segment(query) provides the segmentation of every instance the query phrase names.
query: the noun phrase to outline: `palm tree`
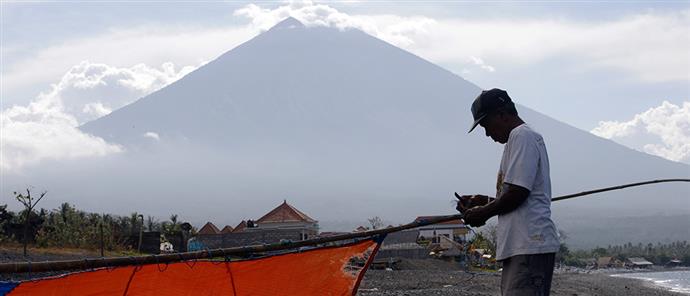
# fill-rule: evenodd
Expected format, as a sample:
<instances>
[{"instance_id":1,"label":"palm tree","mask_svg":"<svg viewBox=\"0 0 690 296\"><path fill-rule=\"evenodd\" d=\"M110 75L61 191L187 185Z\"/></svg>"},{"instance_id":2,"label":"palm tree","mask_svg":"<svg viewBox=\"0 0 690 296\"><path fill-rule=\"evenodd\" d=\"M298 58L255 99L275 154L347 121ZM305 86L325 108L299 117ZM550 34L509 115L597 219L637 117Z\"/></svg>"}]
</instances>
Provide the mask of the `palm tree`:
<instances>
[{"instance_id":1,"label":"palm tree","mask_svg":"<svg viewBox=\"0 0 690 296\"><path fill-rule=\"evenodd\" d=\"M146 221L147 229L148 231L152 231L159 230L160 228L160 224L155 218L155 217L148 215Z\"/></svg>"}]
</instances>

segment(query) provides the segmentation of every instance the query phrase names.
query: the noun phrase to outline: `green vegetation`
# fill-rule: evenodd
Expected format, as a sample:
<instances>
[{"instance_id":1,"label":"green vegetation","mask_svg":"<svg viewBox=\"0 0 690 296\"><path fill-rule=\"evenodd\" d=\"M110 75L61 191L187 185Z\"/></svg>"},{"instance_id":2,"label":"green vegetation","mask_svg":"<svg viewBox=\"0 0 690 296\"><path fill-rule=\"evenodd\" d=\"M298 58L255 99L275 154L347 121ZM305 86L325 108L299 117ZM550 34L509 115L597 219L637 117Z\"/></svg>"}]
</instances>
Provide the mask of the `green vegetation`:
<instances>
[{"instance_id":1,"label":"green vegetation","mask_svg":"<svg viewBox=\"0 0 690 296\"><path fill-rule=\"evenodd\" d=\"M681 260L681 265L690 266L690 244L685 241L678 241L665 244L660 243L654 244L650 243L646 244L638 243L636 246L629 242L622 245L609 245L607 248L599 247L589 250L585 250L569 251L563 244L559 257L559 262L572 266L578 266L582 267L586 266L589 260L604 257L612 257L623 262L628 258L635 257L641 257L657 265L666 265L670 260L674 259Z\"/></svg>"},{"instance_id":2,"label":"green vegetation","mask_svg":"<svg viewBox=\"0 0 690 296\"><path fill-rule=\"evenodd\" d=\"M160 231L163 239L180 233L180 223L177 215L171 215L169 221L160 222L150 215L145 221L142 215L136 212L132 213L128 216L122 216L106 214L91 213L77 209L68 203L63 203L59 208L48 211L44 209L36 210L32 209L27 216L27 209L16 213L8 210L6 205L0 205L0 243L23 242L25 237L27 242L41 248L70 248L95 250L101 248L101 236L104 249L110 251L118 251L130 249L137 239L140 231Z\"/></svg>"}]
</instances>

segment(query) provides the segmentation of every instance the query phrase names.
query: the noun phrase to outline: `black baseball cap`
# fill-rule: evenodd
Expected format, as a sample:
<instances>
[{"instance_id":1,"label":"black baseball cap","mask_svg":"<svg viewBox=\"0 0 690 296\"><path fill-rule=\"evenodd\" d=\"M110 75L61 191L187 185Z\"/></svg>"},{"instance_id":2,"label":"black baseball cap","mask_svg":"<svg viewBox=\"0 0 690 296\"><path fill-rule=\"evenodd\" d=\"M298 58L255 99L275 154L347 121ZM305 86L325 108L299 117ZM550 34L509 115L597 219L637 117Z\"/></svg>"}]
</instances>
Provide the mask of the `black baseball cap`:
<instances>
[{"instance_id":1,"label":"black baseball cap","mask_svg":"<svg viewBox=\"0 0 690 296\"><path fill-rule=\"evenodd\" d=\"M479 123L483 119L492 112L510 104L514 104L506 91L496 88L492 88L494 89L482 91L474 101L471 107L471 111L474 119L474 123L468 133L472 132Z\"/></svg>"}]
</instances>

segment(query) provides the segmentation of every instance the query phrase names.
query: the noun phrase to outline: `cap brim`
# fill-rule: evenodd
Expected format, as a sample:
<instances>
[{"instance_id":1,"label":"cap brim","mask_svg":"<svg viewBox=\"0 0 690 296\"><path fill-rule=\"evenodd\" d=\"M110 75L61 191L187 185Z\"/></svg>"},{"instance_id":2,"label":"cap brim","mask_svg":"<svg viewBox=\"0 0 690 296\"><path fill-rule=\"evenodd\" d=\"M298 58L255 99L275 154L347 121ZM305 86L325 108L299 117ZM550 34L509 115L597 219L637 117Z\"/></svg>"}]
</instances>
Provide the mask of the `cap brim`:
<instances>
[{"instance_id":1,"label":"cap brim","mask_svg":"<svg viewBox=\"0 0 690 296\"><path fill-rule=\"evenodd\" d=\"M483 119L488 115L486 114L483 115L476 120L474 122L471 128L468 132L469 133L471 133L476 127L480 122Z\"/></svg>"}]
</instances>

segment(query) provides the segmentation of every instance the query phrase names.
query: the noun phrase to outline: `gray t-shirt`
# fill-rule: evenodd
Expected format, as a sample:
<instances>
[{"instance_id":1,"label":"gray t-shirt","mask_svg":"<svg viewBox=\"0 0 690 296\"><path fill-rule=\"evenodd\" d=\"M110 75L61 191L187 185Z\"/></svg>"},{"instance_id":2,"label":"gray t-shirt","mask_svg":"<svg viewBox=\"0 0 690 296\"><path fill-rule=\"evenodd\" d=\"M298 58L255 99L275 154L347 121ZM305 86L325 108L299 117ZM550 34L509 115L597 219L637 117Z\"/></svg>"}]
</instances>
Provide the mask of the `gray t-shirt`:
<instances>
[{"instance_id":1,"label":"gray t-shirt","mask_svg":"<svg viewBox=\"0 0 690 296\"><path fill-rule=\"evenodd\" d=\"M497 240L497 260L501 260L517 255L551 253L558 252L559 244L555 226L550 217L551 189L548 154L542 136L523 123L511 131L508 141L505 145L497 182L497 198L501 198L501 192L505 190L506 183L519 186L528 189L530 193L525 202L516 209L506 214L498 215Z\"/></svg>"}]
</instances>

